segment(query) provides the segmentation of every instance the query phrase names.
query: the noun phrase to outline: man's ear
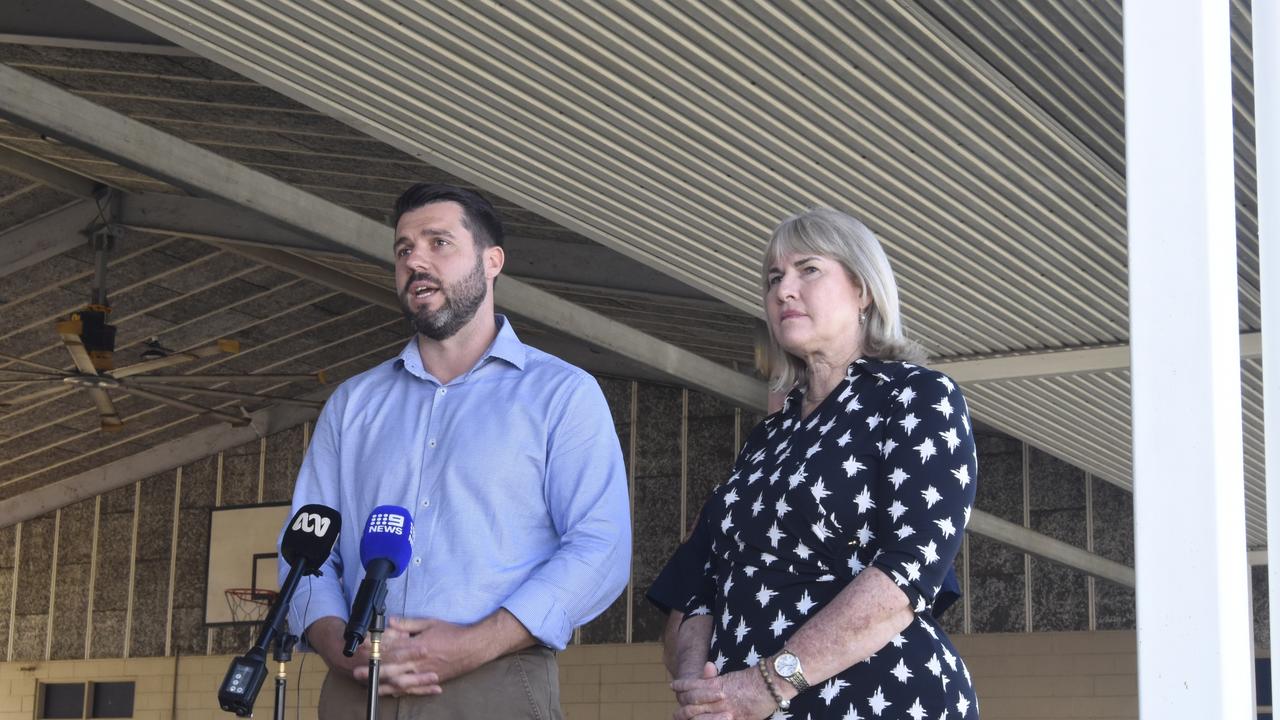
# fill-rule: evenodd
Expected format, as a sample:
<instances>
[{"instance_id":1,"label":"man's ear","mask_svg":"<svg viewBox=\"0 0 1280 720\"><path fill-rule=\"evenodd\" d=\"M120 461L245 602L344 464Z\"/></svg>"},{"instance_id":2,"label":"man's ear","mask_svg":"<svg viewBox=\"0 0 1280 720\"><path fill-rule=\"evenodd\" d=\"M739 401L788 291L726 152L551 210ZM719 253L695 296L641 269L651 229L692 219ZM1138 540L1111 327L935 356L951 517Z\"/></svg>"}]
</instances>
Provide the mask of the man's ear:
<instances>
[{"instance_id":1,"label":"man's ear","mask_svg":"<svg viewBox=\"0 0 1280 720\"><path fill-rule=\"evenodd\" d=\"M492 279L497 277L501 272L504 266L505 260L505 254L503 248L496 246L483 249L483 259L486 277Z\"/></svg>"}]
</instances>

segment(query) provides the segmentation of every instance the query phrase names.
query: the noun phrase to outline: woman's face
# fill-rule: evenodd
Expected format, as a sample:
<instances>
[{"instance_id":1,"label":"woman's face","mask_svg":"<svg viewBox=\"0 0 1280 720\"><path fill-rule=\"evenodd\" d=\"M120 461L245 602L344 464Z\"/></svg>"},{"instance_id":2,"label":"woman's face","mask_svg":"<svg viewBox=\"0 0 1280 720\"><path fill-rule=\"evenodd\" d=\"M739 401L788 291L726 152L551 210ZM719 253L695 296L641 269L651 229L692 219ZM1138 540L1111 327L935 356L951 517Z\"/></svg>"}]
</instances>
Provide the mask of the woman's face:
<instances>
[{"instance_id":1,"label":"woman's face","mask_svg":"<svg viewBox=\"0 0 1280 720\"><path fill-rule=\"evenodd\" d=\"M765 300L766 316L772 333L784 350L800 358L821 354L834 357L845 357L858 349L861 336L858 314L870 301L840 263L829 257L802 253L784 255L768 270Z\"/></svg>"}]
</instances>

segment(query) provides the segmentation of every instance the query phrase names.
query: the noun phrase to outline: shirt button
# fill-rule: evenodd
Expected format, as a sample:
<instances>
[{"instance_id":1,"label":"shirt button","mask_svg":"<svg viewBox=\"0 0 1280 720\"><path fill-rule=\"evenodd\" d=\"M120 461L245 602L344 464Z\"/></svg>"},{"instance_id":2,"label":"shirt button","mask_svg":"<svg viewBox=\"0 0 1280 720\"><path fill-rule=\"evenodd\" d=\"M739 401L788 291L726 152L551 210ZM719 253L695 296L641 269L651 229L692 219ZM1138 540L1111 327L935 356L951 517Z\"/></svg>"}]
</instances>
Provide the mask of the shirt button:
<instances>
[{"instance_id":1,"label":"shirt button","mask_svg":"<svg viewBox=\"0 0 1280 720\"><path fill-rule=\"evenodd\" d=\"M417 565L421 565L422 561L420 557L416 557L415 559L414 557L414 564Z\"/></svg>"},{"instance_id":2,"label":"shirt button","mask_svg":"<svg viewBox=\"0 0 1280 720\"><path fill-rule=\"evenodd\" d=\"M436 447L436 440L434 439L430 439L428 445L429 443L429 447L433 448Z\"/></svg>"},{"instance_id":3,"label":"shirt button","mask_svg":"<svg viewBox=\"0 0 1280 720\"><path fill-rule=\"evenodd\" d=\"M438 394L442 396L446 394L447 393L447 389L442 387L443 388L439 388L438 393Z\"/></svg>"},{"instance_id":4,"label":"shirt button","mask_svg":"<svg viewBox=\"0 0 1280 720\"><path fill-rule=\"evenodd\" d=\"M423 508L428 508L430 505L430 500L428 499L424 499L421 504Z\"/></svg>"}]
</instances>

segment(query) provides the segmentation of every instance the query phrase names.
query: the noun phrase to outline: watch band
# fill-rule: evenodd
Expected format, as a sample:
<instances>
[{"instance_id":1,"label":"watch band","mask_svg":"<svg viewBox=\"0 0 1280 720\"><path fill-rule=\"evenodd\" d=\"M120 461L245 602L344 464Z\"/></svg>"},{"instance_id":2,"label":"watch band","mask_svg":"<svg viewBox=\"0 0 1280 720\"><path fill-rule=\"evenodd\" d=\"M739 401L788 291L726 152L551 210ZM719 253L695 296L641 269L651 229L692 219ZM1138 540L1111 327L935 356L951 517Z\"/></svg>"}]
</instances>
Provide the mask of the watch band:
<instances>
[{"instance_id":1,"label":"watch band","mask_svg":"<svg viewBox=\"0 0 1280 720\"><path fill-rule=\"evenodd\" d=\"M782 696L773 683L766 666L767 658L766 661L762 661L756 664L768 690L780 710L788 710L790 706L790 702Z\"/></svg>"}]
</instances>

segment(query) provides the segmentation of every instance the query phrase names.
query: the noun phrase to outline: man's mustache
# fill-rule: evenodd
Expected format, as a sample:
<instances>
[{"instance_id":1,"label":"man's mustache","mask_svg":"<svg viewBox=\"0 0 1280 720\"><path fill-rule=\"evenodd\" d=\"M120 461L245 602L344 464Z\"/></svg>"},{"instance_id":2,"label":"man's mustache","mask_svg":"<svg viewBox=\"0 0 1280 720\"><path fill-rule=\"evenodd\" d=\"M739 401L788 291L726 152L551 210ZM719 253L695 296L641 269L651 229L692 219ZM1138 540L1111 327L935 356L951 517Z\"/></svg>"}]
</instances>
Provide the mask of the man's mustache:
<instances>
[{"instance_id":1,"label":"man's mustache","mask_svg":"<svg viewBox=\"0 0 1280 720\"><path fill-rule=\"evenodd\" d=\"M427 282L437 287L443 288L443 284L438 277L426 272L419 271L412 274L407 280L402 290L402 294L408 292L410 285L416 282Z\"/></svg>"}]
</instances>

